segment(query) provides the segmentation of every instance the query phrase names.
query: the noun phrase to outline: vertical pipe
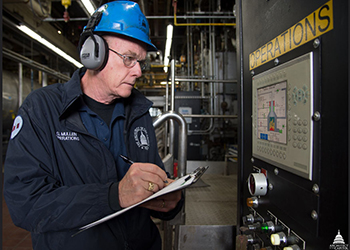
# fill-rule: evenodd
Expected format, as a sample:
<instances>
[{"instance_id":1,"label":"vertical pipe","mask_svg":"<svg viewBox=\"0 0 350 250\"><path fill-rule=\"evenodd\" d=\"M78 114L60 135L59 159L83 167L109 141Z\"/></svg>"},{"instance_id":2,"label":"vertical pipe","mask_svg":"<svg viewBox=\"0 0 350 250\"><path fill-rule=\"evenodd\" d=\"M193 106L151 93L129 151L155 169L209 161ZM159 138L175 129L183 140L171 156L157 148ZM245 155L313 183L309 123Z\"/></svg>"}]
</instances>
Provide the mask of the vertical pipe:
<instances>
[{"instance_id":1,"label":"vertical pipe","mask_svg":"<svg viewBox=\"0 0 350 250\"><path fill-rule=\"evenodd\" d=\"M243 89L244 91L243 80L244 80L243 73L243 43L242 8L242 0L236 0L236 12L237 14L236 19L237 27L236 31L237 43L236 47L237 49L237 60L238 70L239 74L237 79L238 81L238 117L238 171L237 176L238 180L237 185L237 200L239 204L244 204L243 199L244 181L243 177L244 161L243 162L245 152L243 147L245 146L244 141L245 136L244 135L245 130L243 130L244 121L242 112L245 108L243 104ZM237 220L236 235L240 234L240 224L241 219L240 217L243 213L243 207L244 206L240 205L237 210Z\"/></svg>"},{"instance_id":2,"label":"vertical pipe","mask_svg":"<svg viewBox=\"0 0 350 250\"><path fill-rule=\"evenodd\" d=\"M171 64L171 111L173 112L175 109L175 61L176 60L172 59ZM174 139L175 131L174 122L175 121L171 120L169 122L169 154L173 156L174 158Z\"/></svg>"},{"instance_id":3,"label":"vertical pipe","mask_svg":"<svg viewBox=\"0 0 350 250\"><path fill-rule=\"evenodd\" d=\"M169 144L168 137L168 128L167 123L164 128L164 135L163 139L165 147L164 148L164 155L166 156L168 153L168 142ZM166 84L166 88L165 105L165 112L168 112L169 110L169 82L167 78Z\"/></svg>"},{"instance_id":4,"label":"vertical pipe","mask_svg":"<svg viewBox=\"0 0 350 250\"><path fill-rule=\"evenodd\" d=\"M191 58L190 47L191 47L189 39L189 32L190 34L189 29L191 27L187 26L186 29L187 34L186 38L187 42L187 68L188 76L190 71L190 66L192 62Z\"/></svg>"},{"instance_id":5,"label":"vertical pipe","mask_svg":"<svg viewBox=\"0 0 350 250\"><path fill-rule=\"evenodd\" d=\"M194 57L193 42L193 38L192 34L193 32L193 28L191 25L190 30L190 45L191 61L191 68L190 75L193 76L194 74Z\"/></svg>"},{"instance_id":6,"label":"vertical pipe","mask_svg":"<svg viewBox=\"0 0 350 250\"><path fill-rule=\"evenodd\" d=\"M171 64L171 109L173 112L175 108L174 104L175 96L175 61L176 60L172 59Z\"/></svg>"},{"instance_id":7,"label":"vertical pipe","mask_svg":"<svg viewBox=\"0 0 350 250\"><path fill-rule=\"evenodd\" d=\"M42 72L42 87L44 87L48 85L48 80L47 73L46 72Z\"/></svg>"},{"instance_id":8,"label":"vertical pipe","mask_svg":"<svg viewBox=\"0 0 350 250\"><path fill-rule=\"evenodd\" d=\"M0 225L1 223L0 232L0 250L4 249L2 247L3 237L2 239L3 231L3 220L2 216L3 212L2 210L2 206L0 206ZM2 9L3 3L2 5L2 0L0 0L0 34L3 34L3 24L2 19L3 21L2 13ZM1 119L0 126L0 132L1 138L3 138L2 121L2 94L0 104L1 108L0 110L1 114L0 115ZM3 92L2 89L3 89L2 86L3 86L2 77L3 72L1 69L0 74L0 89L1 93ZM0 51L0 67L2 70L2 60L3 56L2 53L2 49ZM3 186L2 179L4 178L0 178L0 189L2 195L3 193ZM4 48L3 47L3 43L1 38L0 40L0 48ZM2 142L0 145L0 152L2 152ZM1 167L2 165L2 156L0 159Z\"/></svg>"},{"instance_id":9,"label":"vertical pipe","mask_svg":"<svg viewBox=\"0 0 350 250\"><path fill-rule=\"evenodd\" d=\"M19 63L19 71L18 75L19 77L19 81L18 85L19 83L18 89L19 89L18 93L19 107L22 105L23 87L23 67L22 63Z\"/></svg>"},{"instance_id":10,"label":"vertical pipe","mask_svg":"<svg viewBox=\"0 0 350 250\"><path fill-rule=\"evenodd\" d=\"M204 45L203 47L204 41L203 30L201 30L200 35L201 51L201 75L203 78L204 74L203 68L204 66ZM203 98L205 97L205 93L204 86L205 88L204 82L201 82L201 97Z\"/></svg>"}]
</instances>

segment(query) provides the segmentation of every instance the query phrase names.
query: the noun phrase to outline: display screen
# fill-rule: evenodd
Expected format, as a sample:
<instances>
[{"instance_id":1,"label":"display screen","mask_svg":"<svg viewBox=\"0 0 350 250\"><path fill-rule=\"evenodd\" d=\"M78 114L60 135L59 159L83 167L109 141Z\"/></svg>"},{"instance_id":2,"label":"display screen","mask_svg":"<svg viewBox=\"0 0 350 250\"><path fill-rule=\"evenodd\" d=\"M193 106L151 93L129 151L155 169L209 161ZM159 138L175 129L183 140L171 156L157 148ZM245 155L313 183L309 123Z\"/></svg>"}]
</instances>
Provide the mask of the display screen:
<instances>
[{"instance_id":1,"label":"display screen","mask_svg":"<svg viewBox=\"0 0 350 250\"><path fill-rule=\"evenodd\" d=\"M277 83L257 89L257 135L258 139L285 144L287 144L287 122L286 113L287 81Z\"/></svg>"}]
</instances>

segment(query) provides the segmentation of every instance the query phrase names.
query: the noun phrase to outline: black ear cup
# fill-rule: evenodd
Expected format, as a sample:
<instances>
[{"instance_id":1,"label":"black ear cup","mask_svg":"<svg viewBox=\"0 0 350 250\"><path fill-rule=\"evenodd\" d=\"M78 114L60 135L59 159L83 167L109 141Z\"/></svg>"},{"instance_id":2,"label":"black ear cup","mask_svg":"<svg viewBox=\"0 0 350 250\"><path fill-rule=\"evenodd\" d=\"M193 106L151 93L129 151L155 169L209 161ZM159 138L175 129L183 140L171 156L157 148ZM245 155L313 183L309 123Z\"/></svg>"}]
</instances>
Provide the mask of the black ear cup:
<instances>
[{"instance_id":1,"label":"black ear cup","mask_svg":"<svg viewBox=\"0 0 350 250\"><path fill-rule=\"evenodd\" d=\"M100 36L96 35L90 35L85 41L81 48L80 53L80 59L82 64L88 69L100 71L104 68L108 60L108 45L104 39Z\"/></svg>"}]
</instances>

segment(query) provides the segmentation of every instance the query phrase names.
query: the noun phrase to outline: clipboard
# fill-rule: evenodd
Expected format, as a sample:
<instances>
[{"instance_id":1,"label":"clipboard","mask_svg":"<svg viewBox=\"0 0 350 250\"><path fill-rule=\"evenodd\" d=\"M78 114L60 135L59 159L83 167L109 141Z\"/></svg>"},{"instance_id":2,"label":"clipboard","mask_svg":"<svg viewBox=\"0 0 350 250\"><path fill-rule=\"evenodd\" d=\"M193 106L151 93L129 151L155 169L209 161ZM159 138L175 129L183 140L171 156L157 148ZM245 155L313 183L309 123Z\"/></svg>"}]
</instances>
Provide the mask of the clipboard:
<instances>
[{"instance_id":1,"label":"clipboard","mask_svg":"<svg viewBox=\"0 0 350 250\"><path fill-rule=\"evenodd\" d=\"M210 166L201 166L203 167L199 167L191 173L177 179L176 180L157 192L145 199L141 201L140 202L128 207L106 216L102 218L84 226L80 228L78 232L72 235L72 237L73 237L82 232L86 230L102 223L116 217L121 214L129 210L146 202L166 194L179 190L186 188L191 185L197 182L209 167Z\"/></svg>"}]
</instances>

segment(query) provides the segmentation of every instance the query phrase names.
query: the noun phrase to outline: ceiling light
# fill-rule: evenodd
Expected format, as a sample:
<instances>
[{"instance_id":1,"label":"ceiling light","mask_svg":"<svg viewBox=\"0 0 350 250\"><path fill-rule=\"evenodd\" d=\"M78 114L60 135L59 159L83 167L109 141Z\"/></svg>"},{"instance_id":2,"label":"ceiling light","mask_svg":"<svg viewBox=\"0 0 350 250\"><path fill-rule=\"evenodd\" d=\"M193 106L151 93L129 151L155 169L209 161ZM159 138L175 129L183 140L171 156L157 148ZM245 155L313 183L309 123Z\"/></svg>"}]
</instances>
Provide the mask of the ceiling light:
<instances>
[{"instance_id":1,"label":"ceiling light","mask_svg":"<svg viewBox=\"0 0 350 250\"><path fill-rule=\"evenodd\" d=\"M81 1L83 4L85 8L88 12L90 15L90 16L94 13L95 9L95 7L93 3L89 0L81 0Z\"/></svg>"},{"instance_id":2,"label":"ceiling light","mask_svg":"<svg viewBox=\"0 0 350 250\"><path fill-rule=\"evenodd\" d=\"M167 36L165 49L164 62L164 71L167 72L168 70L168 68L170 53L172 41L173 31L173 27L170 23L167 27Z\"/></svg>"},{"instance_id":3,"label":"ceiling light","mask_svg":"<svg viewBox=\"0 0 350 250\"><path fill-rule=\"evenodd\" d=\"M17 28L32 38L36 40L45 46L53 51L57 54L73 64L77 67L80 68L84 66L79 62L51 43L24 25L18 25Z\"/></svg>"}]
</instances>

